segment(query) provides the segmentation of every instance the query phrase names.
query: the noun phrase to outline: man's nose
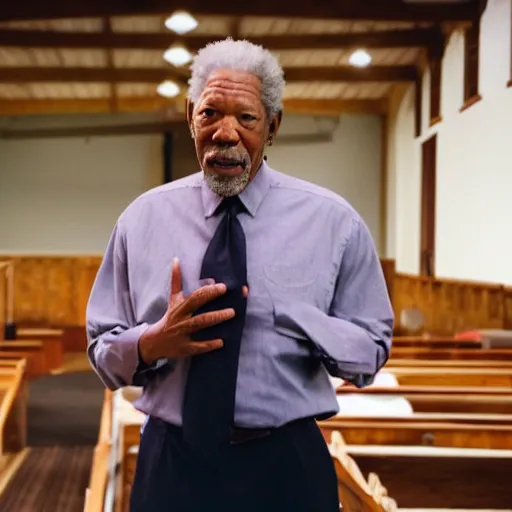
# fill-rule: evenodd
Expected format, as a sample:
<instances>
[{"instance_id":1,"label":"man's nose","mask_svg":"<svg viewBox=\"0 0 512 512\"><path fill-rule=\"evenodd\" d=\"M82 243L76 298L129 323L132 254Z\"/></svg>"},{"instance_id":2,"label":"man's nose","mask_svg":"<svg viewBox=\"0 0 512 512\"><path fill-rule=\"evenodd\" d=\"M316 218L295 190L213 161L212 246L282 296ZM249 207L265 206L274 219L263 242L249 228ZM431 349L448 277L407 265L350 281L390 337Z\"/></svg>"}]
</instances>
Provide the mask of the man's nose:
<instances>
[{"instance_id":1,"label":"man's nose","mask_svg":"<svg viewBox=\"0 0 512 512\"><path fill-rule=\"evenodd\" d=\"M237 145L240 140L240 137L238 131L238 122L234 116L225 116L219 123L216 131L213 136L213 141L218 144L232 146Z\"/></svg>"}]
</instances>

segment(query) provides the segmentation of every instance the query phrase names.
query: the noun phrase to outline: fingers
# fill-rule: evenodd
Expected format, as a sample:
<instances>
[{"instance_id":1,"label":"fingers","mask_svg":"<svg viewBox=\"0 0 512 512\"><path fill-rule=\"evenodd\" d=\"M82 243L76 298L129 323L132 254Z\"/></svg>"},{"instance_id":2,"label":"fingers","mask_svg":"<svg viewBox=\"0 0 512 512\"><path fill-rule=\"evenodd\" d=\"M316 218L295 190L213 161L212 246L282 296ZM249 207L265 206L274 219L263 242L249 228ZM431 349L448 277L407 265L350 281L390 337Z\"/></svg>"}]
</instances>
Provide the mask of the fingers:
<instances>
[{"instance_id":1,"label":"fingers","mask_svg":"<svg viewBox=\"0 0 512 512\"><path fill-rule=\"evenodd\" d=\"M190 342L185 345L185 349L188 355L197 355L209 352L223 347L223 340L219 339L214 340L205 341L197 342Z\"/></svg>"},{"instance_id":2,"label":"fingers","mask_svg":"<svg viewBox=\"0 0 512 512\"><path fill-rule=\"evenodd\" d=\"M226 291L226 284L219 284L204 286L193 292L183 303L180 308L180 314L184 314L187 315L192 314L205 304L224 294Z\"/></svg>"},{"instance_id":3,"label":"fingers","mask_svg":"<svg viewBox=\"0 0 512 512\"><path fill-rule=\"evenodd\" d=\"M193 333L221 323L231 319L235 316L235 310L231 308L215 311L214 311L194 316L182 322L176 326L181 333Z\"/></svg>"},{"instance_id":4,"label":"fingers","mask_svg":"<svg viewBox=\"0 0 512 512\"><path fill-rule=\"evenodd\" d=\"M169 299L170 304L172 301L173 297L182 291L182 281L180 263L178 258L174 258L172 263L171 282L171 295Z\"/></svg>"},{"instance_id":5,"label":"fingers","mask_svg":"<svg viewBox=\"0 0 512 512\"><path fill-rule=\"evenodd\" d=\"M247 286L243 286L242 289L242 294L244 298L247 298L249 293L249 290Z\"/></svg>"}]
</instances>

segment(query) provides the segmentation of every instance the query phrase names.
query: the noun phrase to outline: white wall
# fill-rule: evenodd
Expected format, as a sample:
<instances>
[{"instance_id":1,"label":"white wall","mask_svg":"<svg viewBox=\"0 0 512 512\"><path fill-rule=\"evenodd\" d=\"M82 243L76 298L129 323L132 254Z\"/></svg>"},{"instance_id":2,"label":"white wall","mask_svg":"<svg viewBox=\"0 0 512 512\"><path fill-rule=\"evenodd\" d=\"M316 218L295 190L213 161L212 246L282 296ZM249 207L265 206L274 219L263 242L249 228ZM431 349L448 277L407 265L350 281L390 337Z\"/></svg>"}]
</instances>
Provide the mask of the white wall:
<instances>
[{"instance_id":1,"label":"white wall","mask_svg":"<svg viewBox=\"0 0 512 512\"><path fill-rule=\"evenodd\" d=\"M0 140L0 253L102 254L116 218L131 200L149 188L160 184L162 179L162 137L158 135L74 137L54 139ZM380 202L380 118L370 116L343 116L338 120L286 115L276 145L268 151L269 164L278 170L312 181L335 191L350 201L366 220L378 245L380 241L379 224ZM43 116L41 117L0 119L0 128L21 129L108 124L116 122L143 122L151 120L149 116ZM176 129L174 141L173 176L177 178L198 171L195 149L185 125ZM320 129L334 129L332 141L328 142L298 142L288 139L291 134L314 134Z\"/></svg>"},{"instance_id":2,"label":"white wall","mask_svg":"<svg viewBox=\"0 0 512 512\"><path fill-rule=\"evenodd\" d=\"M436 245L436 272L438 276L512 284L512 130L512 88L505 87L510 78L511 18L511 0L489 0L487 9L482 18L480 52L480 101L462 112L458 111L463 104L464 36L459 31L452 35L447 46L443 63L442 84L442 122L429 129L429 75L425 74L423 82L423 97L422 134L418 139L414 139L414 91L409 89L394 110L390 120L388 195L388 230L386 249L389 256L396 256L398 271L415 273L419 272L421 185L421 143L437 132Z\"/></svg>"},{"instance_id":3,"label":"white wall","mask_svg":"<svg viewBox=\"0 0 512 512\"><path fill-rule=\"evenodd\" d=\"M135 135L131 136L111 136L84 138L75 137L19 140L0 140L0 252L13 253L102 254L116 218L129 202L145 190L161 182L162 176L161 151L161 135ZM119 119L115 116L52 117L2 119L1 127L13 129L72 126L111 124Z\"/></svg>"}]
</instances>

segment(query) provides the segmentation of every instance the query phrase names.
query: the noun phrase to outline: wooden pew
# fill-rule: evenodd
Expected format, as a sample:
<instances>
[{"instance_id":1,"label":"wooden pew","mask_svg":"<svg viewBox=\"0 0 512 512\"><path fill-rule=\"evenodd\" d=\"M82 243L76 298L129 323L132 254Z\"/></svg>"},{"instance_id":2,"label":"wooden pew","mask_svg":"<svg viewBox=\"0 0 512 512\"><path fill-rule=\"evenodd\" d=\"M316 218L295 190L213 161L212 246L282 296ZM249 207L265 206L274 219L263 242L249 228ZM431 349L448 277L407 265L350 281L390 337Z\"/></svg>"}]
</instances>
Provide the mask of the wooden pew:
<instances>
[{"instance_id":1,"label":"wooden pew","mask_svg":"<svg viewBox=\"0 0 512 512\"><path fill-rule=\"evenodd\" d=\"M435 348L424 348L413 346L411 347L392 347L390 355L390 360L403 359L448 360L489 360L512 361L512 349L495 349Z\"/></svg>"},{"instance_id":2,"label":"wooden pew","mask_svg":"<svg viewBox=\"0 0 512 512\"><path fill-rule=\"evenodd\" d=\"M338 483L338 493L341 505L345 512L394 512L398 509L396 501L389 497L387 490L381 483L379 478L374 472L370 472L367 481L354 460L347 451L347 446L339 432L335 432L329 445L329 449L333 461Z\"/></svg>"},{"instance_id":3,"label":"wooden pew","mask_svg":"<svg viewBox=\"0 0 512 512\"><path fill-rule=\"evenodd\" d=\"M17 331L17 340L21 342L24 341L31 341L36 340L41 342L43 351L45 355L46 363L49 369L52 370L62 367L64 359L63 340L64 331L60 329L34 328L20 327Z\"/></svg>"},{"instance_id":4,"label":"wooden pew","mask_svg":"<svg viewBox=\"0 0 512 512\"><path fill-rule=\"evenodd\" d=\"M385 482L390 493L402 508L509 508L508 474L512 467L512 425L511 420L512 388L502 388L430 386L409 386L357 389L344 386L337 389L338 396L345 394L369 396L402 397L408 400L415 410L411 416L397 417L366 417L346 416L334 418L319 423L325 438L329 441L335 432L341 432L347 444L347 451L364 474L375 472Z\"/></svg>"},{"instance_id":5,"label":"wooden pew","mask_svg":"<svg viewBox=\"0 0 512 512\"><path fill-rule=\"evenodd\" d=\"M397 348L414 347L418 348L435 349L445 348L452 349L462 348L471 349L481 349L482 345L480 341L474 340L458 340L453 337L430 337L408 336L395 336L392 341L392 345Z\"/></svg>"},{"instance_id":6,"label":"wooden pew","mask_svg":"<svg viewBox=\"0 0 512 512\"><path fill-rule=\"evenodd\" d=\"M120 511L128 511L130 491L134 473L140 439L140 429L145 416L134 408L131 402L131 388L126 388L112 393L108 389L105 393L100 431L97 445L95 451L89 484L86 494L84 512L103 512L103 510Z\"/></svg>"},{"instance_id":7,"label":"wooden pew","mask_svg":"<svg viewBox=\"0 0 512 512\"><path fill-rule=\"evenodd\" d=\"M25 382L24 378L25 360L20 360L14 365L9 364L4 367L0 366L0 469L4 469L11 456L19 452L25 448L26 444L27 422L26 424L27 401Z\"/></svg>"},{"instance_id":8,"label":"wooden pew","mask_svg":"<svg viewBox=\"0 0 512 512\"><path fill-rule=\"evenodd\" d=\"M446 367L411 366L407 367L398 367L388 366L387 370L395 376L400 384L405 386L409 385L414 386L416 385L464 387L512 387L512 373L510 369L504 368L474 367L475 368L460 367L456 368Z\"/></svg>"},{"instance_id":9,"label":"wooden pew","mask_svg":"<svg viewBox=\"0 0 512 512\"><path fill-rule=\"evenodd\" d=\"M422 417L384 418L346 417L327 420L320 422L321 428L327 442L329 442L333 431L340 431L348 444L365 445L436 446L449 447L498 449L506 449L512 446L512 423L506 424L498 424L493 417L486 420L482 418L479 423L461 420L455 422L453 418L436 415L430 418Z\"/></svg>"},{"instance_id":10,"label":"wooden pew","mask_svg":"<svg viewBox=\"0 0 512 512\"><path fill-rule=\"evenodd\" d=\"M101 417L100 429L97 443L95 447L89 483L86 493L84 512L103 512L105 507L105 502L109 478L109 466L111 454L112 418L112 392L107 389L105 391Z\"/></svg>"},{"instance_id":11,"label":"wooden pew","mask_svg":"<svg viewBox=\"0 0 512 512\"><path fill-rule=\"evenodd\" d=\"M385 366L385 369L408 367L429 368L480 368L487 369L491 368L502 369L512 369L512 360L500 360L474 359L470 360L466 359L453 359L449 360L435 359L390 359Z\"/></svg>"},{"instance_id":12,"label":"wooden pew","mask_svg":"<svg viewBox=\"0 0 512 512\"><path fill-rule=\"evenodd\" d=\"M48 364L45 354L43 350L43 346L41 341L12 341L0 341L0 358L11 359L23 358L27 360L27 365L26 372L27 378L33 378L45 375L50 373L51 369Z\"/></svg>"}]
</instances>

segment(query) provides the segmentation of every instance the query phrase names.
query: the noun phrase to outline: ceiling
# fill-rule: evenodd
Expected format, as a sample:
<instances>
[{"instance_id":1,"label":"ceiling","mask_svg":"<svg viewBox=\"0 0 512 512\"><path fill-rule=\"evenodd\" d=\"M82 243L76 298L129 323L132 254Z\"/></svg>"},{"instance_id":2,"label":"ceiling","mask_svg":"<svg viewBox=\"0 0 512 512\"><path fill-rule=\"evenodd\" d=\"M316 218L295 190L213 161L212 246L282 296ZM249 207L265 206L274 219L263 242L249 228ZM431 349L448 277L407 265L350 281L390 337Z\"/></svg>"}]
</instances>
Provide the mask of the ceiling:
<instances>
[{"instance_id":1,"label":"ceiling","mask_svg":"<svg viewBox=\"0 0 512 512\"><path fill-rule=\"evenodd\" d=\"M0 7L0 115L13 115L55 113L147 111L182 112L188 76L188 67L177 68L164 61L163 52L178 39L193 53L209 42L227 37L246 38L271 50L280 60L286 76L285 111L336 115L343 112L386 112L389 94L396 85L416 82L419 65L426 53L442 46L447 28L476 19L482 8L482 1L412 3L399 0L320 0L298 7L291 18L290 7L283 2L265 0L241 6L231 0L219 0L212 7L203 0L187 1L187 9L199 20L198 28L180 38L165 28L164 21L179 5L172 1L146 0L140 9L125 6L135 3L116 0L77 2L27 0ZM184 93L175 99L164 99L156 93L156 85L168 78L181 83ZM352 67L348 61L352 51L364 47L372 56L372 64L364 69Z\"/></svg>"}]
</instances>

